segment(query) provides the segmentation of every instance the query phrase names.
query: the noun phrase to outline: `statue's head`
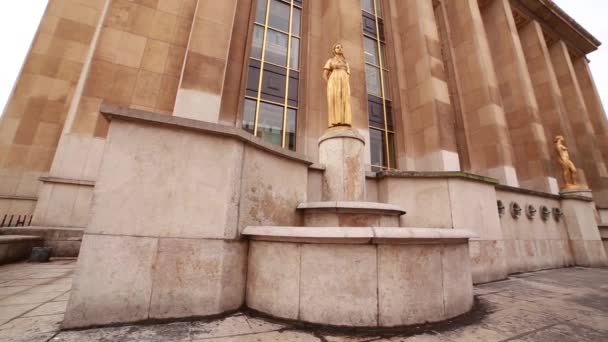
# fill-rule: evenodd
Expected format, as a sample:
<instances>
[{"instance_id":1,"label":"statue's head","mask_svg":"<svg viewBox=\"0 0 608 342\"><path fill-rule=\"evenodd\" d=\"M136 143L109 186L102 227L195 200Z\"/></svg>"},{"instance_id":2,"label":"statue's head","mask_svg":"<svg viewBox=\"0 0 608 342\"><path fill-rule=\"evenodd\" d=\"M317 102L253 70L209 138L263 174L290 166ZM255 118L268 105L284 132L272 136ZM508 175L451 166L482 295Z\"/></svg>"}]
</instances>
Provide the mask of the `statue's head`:
<instances>
[{"instance_id":1,"label":"statue's head","mask_svg":"<svg viewBox=\"0 0 608 342\"><path fill-rule=\"evenodd\" d=\"M564 139L563 136L559 135L554 138L554 143L563 143Z\"/></svg>"},{"instance_id":2,"label":"statue's head","mask_svg":"<svg viewBox=\"0 0 608 342\"><path fill-rule=\"evenodd\" d=\"M339 55L343 55L343 47L341 43L336 43L332 48L332 53L334 56Z\"/></svg>"}]
</instances>

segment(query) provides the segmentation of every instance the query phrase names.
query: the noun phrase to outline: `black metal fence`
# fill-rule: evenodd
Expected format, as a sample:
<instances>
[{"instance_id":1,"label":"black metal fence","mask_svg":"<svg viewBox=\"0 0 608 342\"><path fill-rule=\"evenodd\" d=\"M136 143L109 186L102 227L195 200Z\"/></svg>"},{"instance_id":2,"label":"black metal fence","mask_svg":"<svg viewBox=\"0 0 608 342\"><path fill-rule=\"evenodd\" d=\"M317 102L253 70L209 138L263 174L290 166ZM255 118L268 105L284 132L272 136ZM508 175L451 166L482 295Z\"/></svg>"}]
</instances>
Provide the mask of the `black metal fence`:
<instances>
[{"instance_id":1,"label":"black metal fence","mask_svg":"<svg viewBox=\"0 0 608 342\"><path fill-rule=\"evenodd\" d=\"M2 220L0 222L0 228L9 227L20 227L29 226L31 223L32 219L32 215L20 215L10 214L6 214L2 216Z\"/></svg>"}]
</instances>

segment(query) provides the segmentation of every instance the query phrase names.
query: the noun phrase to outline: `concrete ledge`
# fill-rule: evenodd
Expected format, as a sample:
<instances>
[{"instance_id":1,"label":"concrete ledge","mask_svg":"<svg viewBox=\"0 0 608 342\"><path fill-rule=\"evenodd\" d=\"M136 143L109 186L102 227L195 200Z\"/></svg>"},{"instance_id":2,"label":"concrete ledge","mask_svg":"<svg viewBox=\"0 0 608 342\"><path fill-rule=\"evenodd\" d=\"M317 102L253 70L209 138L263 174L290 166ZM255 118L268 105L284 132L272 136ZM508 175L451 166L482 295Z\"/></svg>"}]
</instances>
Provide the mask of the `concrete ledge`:
<instances>
[{"instance_id":1,"label":"concrete ledge","mask_svg":"<svg viewBox=\"0 0 608 342\"><path fill-rule=\"evenodd\" d=\"M452 240L457 243L477 237L474 233L466 230L454 229L430 228L373 227L291 227L269 226L248 226L243 230L242 235L250 236L253 240L266 241L284 241L306 243L325 243L360 244L383 244L406 243L448 243Z\"/></svg>"},{"instance_id":2,"label":"concrete ledge","mask_svg":"<svg viewBox=\"0 0 608 342\"><path fill-rule=\"evenodd\" d=\"M38 178L44 183L50 183L67 184L76 185L89 186L93 186L95 185L95 181L89 180L84 180L70 179L58 177L45 176Z\"/></svg>"},{"instance_id":3,"label":"concrete ledge","mask_svg":"<svg viewBox=\"0 0 608 342\"><path fill-rule=\"evenodd\" d=\"M2 264L27 259L29 256L33 247L42 246L42 238L38 237L23 235L0 235L0 264Z\"/></svg>"},{"instance_id":4,"label":"concrete ledge","mask_svg":"<svg viewBox=\"0 0 608 342\"><path fill-rule=\"evenodd\" d=\"M500 184L498 184L495 186L497 190L510 191L508 192L520 193L535 196L546 198L555 199L560 199L561 197L562 196L545 192L516 187Z\"/></svg>"},{"instance_id":5,"label":"concrete ledge","mask_svg":"<svg viewBox=\"0 0 608 342\"><path fill-rule=\"evenodd\" d=\"M37 201L37 197L18 196L10 195L0 195L0 199L15 200L33 201Z\"/></svg>"},{"instance_id":6,"label":"concrete ledge","mask_svg":"<svg viewBox=\"0 0 608 342\"><path fill-rule=\"evenodd\" d=\"M371 202L349 201L326 201L322 202L307 202L299 204L297 208L298 210L331 212L344 213L366 213L385 214L402 215L406 214L406 211L395 205L383 203Z\"/></svg>"},{"instance_id":7,"label":"concrete ledge","mask_svg":"<svg viewBox=\"0 0 608 342\"><path fill-rule=\"evenodd\" d=\"M338 138L346 138L355 139L360 141L365 144L365 138L352 128L348 126L337 126L328 129L326 133L320 137L318 142L319 144L324 141L329 139Z\"/></svg>"},{"instance_id":8,"label":"concrete ledge","mask_svg":"<svg viewBox=\"0 0 608 342\"><path fill-rule=\"evenodd\" d=\"M313 161L301 154L277 146L263 140L239 128L174 116L150 112L123 107L106 103L101 104L100 112L109 120L121 120L135 122L140 122L154 125L158 125L187 130L203 132L208 134L226 136L236 139L270 153L277 155L309 165L315 164Z\"/></svg>"},{"instance_id":9,"label":"concrete ledge","mask_svg":"<svg viewBox=\"0 0 608 342\"><path fill-rule=\"evenodd\" d=\"M391 177L398 178L460 178L478 182L497 185L500 182L497 179L460 171L453 171L439 172L441 171L434 172L402 171L398 171L389 170L385 171L377 172L376 177L380 179L385 177L389 178Z\"/></svg>"}]
</instances>

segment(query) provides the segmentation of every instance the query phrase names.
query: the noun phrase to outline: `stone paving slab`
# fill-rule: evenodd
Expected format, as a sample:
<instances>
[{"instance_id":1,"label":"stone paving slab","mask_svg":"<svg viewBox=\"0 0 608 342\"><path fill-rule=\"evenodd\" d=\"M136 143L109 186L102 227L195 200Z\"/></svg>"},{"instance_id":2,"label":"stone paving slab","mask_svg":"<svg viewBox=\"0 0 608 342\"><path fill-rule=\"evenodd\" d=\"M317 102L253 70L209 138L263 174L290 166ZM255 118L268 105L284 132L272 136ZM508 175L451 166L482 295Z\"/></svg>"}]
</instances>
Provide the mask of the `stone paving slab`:
<instances>
[{"instance_id":1,"label":"stone paving slab","mask_svg":"<svg viewBox=\"0 0 608 342\"><path fill-rule=\"evenodd\" d=\"M0 341L86 342L91 341L121 342L142 341L159 341L256 342L260 341L329 342L391 342L404 341L413 342L536 341L608 341L608 269L568 268L515 275L504 281L475 286L476 306L472 313L444 323L384 331L338 330L330 328L295 325L288 322L270 320L251 313L238 313L219 319L144 325L135 325L72 331L60 331L59 327L65 312L75 266L75 259L57 259L45 264L19 263L0 266Z\"/></svg>"}]
</instances>

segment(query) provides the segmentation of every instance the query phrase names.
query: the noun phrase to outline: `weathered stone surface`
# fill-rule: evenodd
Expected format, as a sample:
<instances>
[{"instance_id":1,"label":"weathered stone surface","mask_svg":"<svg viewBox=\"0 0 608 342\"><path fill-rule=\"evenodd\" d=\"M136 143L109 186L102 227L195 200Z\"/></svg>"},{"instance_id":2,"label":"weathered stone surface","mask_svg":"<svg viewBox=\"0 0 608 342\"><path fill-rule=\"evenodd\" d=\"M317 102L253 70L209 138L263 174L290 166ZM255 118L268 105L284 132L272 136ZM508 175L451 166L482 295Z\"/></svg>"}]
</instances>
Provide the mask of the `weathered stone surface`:
<instances>
[{"instance_id":1,"label":"weathered stone surface","mask_svg":"<svg viewBox=\"0 0 608 342\"><path fill-rule=\"evenodd\" d=\"M356 326L377 326L377 285L376 252L375 247L371 246L325 245L302 245L301 249L300 302L299 316L301 320L317 323L337 325Z\"/></svg>"},{"instance_id":2,"label":"weathered stone surface","mask_svg":"<svg viewBox=\"0 0 608 342\"><path fill-rule=\"evenodd\" d=\"M339 130L330 130L323 136L319 140L319 162L325 166L325 170L323 175L322 194L323 201L364 201L366 197L365 194L365 183L364 150L365 142L364 138L355 131L350 129L343 129Z\"/></svg>"}]
</instances>

